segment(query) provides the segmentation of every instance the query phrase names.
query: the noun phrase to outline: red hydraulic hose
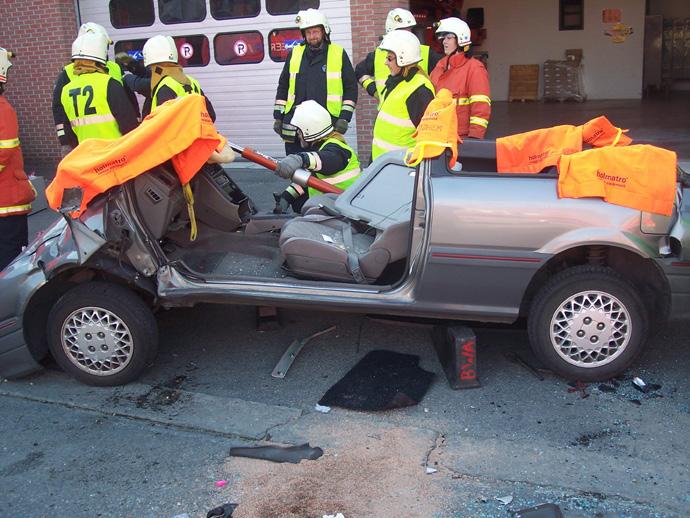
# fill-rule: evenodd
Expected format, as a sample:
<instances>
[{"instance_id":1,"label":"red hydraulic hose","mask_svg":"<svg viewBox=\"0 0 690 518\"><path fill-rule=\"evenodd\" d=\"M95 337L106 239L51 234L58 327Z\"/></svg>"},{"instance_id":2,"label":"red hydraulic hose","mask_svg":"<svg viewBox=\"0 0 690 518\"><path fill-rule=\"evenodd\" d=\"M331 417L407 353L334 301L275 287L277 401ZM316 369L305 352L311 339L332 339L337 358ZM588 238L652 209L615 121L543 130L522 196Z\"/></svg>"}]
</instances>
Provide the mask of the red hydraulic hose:
<instances>
[{"instance_id":1,"label":"red hydraulic hose","mask_svg":"<svg viewBox=\"0 0 690 518\"><path fill-rule=\"evenodd\" d=\"M277 164L275 160L251 149L246 147L241 147L228 141L228 144L232 149L243 157L272 171L275 171ZM325 193L341 194L343 190L324 181L319 179L312 175L307 182L308 186Z\"/></svg>"}]
</instances>

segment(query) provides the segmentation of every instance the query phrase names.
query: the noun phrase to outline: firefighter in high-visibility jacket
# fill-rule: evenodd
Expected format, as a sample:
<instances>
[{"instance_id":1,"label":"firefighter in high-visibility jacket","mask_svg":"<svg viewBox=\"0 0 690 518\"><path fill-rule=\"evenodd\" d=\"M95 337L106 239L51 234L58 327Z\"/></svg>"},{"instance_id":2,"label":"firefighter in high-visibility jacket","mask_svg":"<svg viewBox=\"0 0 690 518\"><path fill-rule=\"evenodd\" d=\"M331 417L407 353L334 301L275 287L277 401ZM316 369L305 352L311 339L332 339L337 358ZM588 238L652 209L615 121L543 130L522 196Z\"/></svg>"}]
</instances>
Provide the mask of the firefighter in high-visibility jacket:
<instances>
[{"instance_id":1,"label":"firefighter in high-visibility jacket","mask_svg":"<svg viewBox=\"0 0 690 518\"><path fill-rule=\"evenodd\" d=\"M310 171L318 178L343 190L350 186L360 175L360 165L356 153L345 141L342 135L333 129L331 115L326 109L313 100L308 100L296 107L291 123L296 127L297 137L305 151L289 155L279 162L276 169L276 175L290 180L296 170L302 168ZM321 193L309 187L307 192L296 184L292 184L277 201L276 212L284 212L290 204L295 212L299 212L307 198Z\"/></svg>"},{"instance_id":2,"label":"firefighter in high-visibility jacket","mask_svg":"<svg viewBox=\"0 0 690 518\"><path fill-rule=\"evenodd\" d=\"M396 150L407 149L415 145L414 133L422 118L427 106L434 98L433 84L417 64L421 61L420 42L414 34L404 31L393 31L384 36L379 48L387 52L387 64L391 73L386 81L381 104L374 124L372 148L372 160L384 153Z\"/></svg>"},{"instance_id":3,"label":"firefighter in high-visibility jacket","mask_svg":"<svg viewBox=\"0 0 690 518\"><path fill-rule=\"evenodd\" d=\"M371 97L375 97L380 103L385 82L391 73L386 65L387 52L377 47L374 51L368 53L364 60L355 66L355 73L358 81ZM395 8L388 13L385 24L385 35L395 30L403 30L411 32L416 25L416 21L413 14L409 10L401 8ZM427 75L431 72L443 56L426 45L420 45L421 60L418 65Z\"/></svg>"},{"instance_id":4,"label":"firefighter in high-visibility jacket","mask_svg":"<svg viewBox=\"0 0 690 518\"><path fill-rule=\"evenodd\" d=\"M136 114L122 84L107 73L107 39L101 34L89 32L77 37L72 46L72 58L74 63L73 78L63 86L60 96L61 103L57 115L58 133L61 144L72 149L88 138L116 139L134 129L138 123Z\"/></svg>"},{"instance_id":5,"label":"firefighter in high-visibility jacket","mask_svg":"<svg viewBox=\"0 0 690 518\"><path fill-rule=\"evenodd\" d=\"M274 109L274 130L284 140L286 154L296 153L302 150L296 138L296 131L291 122L296 106L307 100L314 100L330 113L334 129L344 135L354 112L357 99L357 82L352 64L345 50L339 45L330 42L331 29L327 17L314 8L298 11L296 22L302 32L305 41L291 49L279 78Z\"/></svg>"},{"instance_id":6,"label":"firefighter in high-visibility jacket","mask_svg":"<svg viewBox=\"0 0 690 518\"><path fill-rule=\"evenodd\" d=\"M179 57L177 47L171 36L156 35L146 41L142 50L145 67L150 67L151 77L150 76L151 109L154 109L166 101L194 93L202 95L206 100L206 107L211 119L215 122L216 116L213 106L202 90L200 85L196 79L184 73L183 69L179 64Z\"/></svg>"},{"instance_id":7,"label":"firefighter in high-visibility jacket","mask_svg":"<svg viewBox=\"0 0 690 518\"><path fill-rule=\"evenodd\" d=\"M458 134L460 138L470 137L479 139L484 138L489 124L491 109L490 87L488 73L484 65L479 60L466 56L471 44L471 34L469 26L462 20L453 17L440 20L436 35L442 40L445 56L436 66L432 72L430 77L435 89L439 91L444 88L450 90L457 103Z\"/></svg>"},{"instance_id":8,"label":"firefighter in high-visibility jacket","mask_svg":"<svg viewBox=\"0 0 690 518\"><path fill-rule=\"evenodd\" d=\"M18 122L15 110L3 95L7 78L8 69L12 65L8 59L14 55L9 51L0 47L0 272L21 252L22 247L28 244L28 214L31 210L31 204L35 197L35 192L23 169L23 160L19 139Z\"/></svg>"},{"instance_id":9,"label":"firefighter in high-visibility jacket","mask_svg":"<svg viewBox=\"0 0 690 518\"><path fill-rule=\"evenodd\" d=\"M65 147L63 149L63 155L70 151L72 147L65 144L60 137L64 135L64 122L61 118L61 96L63 88L66 84L73 80L75 76L75 62L71 61L60 72L55 82L52 97L52 110L58 138ZM106 38L108 47L112 45L112 41L104 27L94 22L88 22L81 25L77 34L77 38L87 33L101 34ZM119 64L106 58L105 68L108 74L124 86L123 79L123 70ZM131 104L138 117L139 114L139 106L136 97L133 92L125 86L125 91Z\"/></svg>"}]
</instances>

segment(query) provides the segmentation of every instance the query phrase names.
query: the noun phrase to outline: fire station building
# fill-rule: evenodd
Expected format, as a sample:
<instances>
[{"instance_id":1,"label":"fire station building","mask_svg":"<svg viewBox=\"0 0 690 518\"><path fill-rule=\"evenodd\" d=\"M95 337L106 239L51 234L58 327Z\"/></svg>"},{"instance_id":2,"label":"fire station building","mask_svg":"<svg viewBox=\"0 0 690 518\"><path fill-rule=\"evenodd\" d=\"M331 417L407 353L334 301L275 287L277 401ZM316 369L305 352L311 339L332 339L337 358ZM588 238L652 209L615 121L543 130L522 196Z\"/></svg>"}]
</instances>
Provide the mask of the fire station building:
<instances>
[{"instance_id":1,"label":"fire station building","mask_svg":"<svg viewBox=\"0 0 690 518\"><path fill-rule=\"evenodd\" d=\"M105 26L113 40L115 52L141 49L146 39L158 33L174 37L185 72L197 79L216 109L218 130L233 141L277 157L285 155L282 143L272 130L272 112L278 78L289 48L302 39L294 21L298 9L319 8L330 19L332 41L344 47L355 65L378 44L388 10L399 6L411 10L418 22L415 32L424 44L435 45L434 23L443 17L458 16L466 20L472 29L474 56L483 60L488 68L494 105L510 101L528 101L536 106L546 99L577 102L585 110L589 100L633 100L639 102L655 94L662 100L680 96L690 83L690 2L683 0L532 0L523 3L512 0L37 0L5 0L0 28L0 45L17 53L6 93L18 112L27 171L41 163L47 170L59 160L59 148L52 119L51 102L53 83L61 68L69 62L71 45L80 24L89 21ZM360 99L347 138L363 154L369 154L375 105L360 88ZM558 113L560 103L549 106Z\"/></svg>"}]
</instances>

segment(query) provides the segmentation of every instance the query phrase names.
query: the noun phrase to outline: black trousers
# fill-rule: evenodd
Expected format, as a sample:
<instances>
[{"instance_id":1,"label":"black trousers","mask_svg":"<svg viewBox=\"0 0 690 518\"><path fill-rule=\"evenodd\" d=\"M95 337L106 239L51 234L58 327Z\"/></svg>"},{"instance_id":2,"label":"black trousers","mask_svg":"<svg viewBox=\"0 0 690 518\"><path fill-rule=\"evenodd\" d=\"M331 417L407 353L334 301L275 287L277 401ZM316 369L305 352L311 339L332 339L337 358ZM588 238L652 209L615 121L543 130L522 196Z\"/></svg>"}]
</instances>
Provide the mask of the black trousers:
<instances>
[{"instance_id":1,"label":"black trousers","mask_svg":"<svg viewBox=\"0 0 690 518\"><path fill-rule=\"evenodd\" d=\"M13 216L0 217L0 271L4 269L12 260L18 256L21 251L22 247L28 245L28 219L27 215L15 215Z\"/></svg>"}]
</instances>

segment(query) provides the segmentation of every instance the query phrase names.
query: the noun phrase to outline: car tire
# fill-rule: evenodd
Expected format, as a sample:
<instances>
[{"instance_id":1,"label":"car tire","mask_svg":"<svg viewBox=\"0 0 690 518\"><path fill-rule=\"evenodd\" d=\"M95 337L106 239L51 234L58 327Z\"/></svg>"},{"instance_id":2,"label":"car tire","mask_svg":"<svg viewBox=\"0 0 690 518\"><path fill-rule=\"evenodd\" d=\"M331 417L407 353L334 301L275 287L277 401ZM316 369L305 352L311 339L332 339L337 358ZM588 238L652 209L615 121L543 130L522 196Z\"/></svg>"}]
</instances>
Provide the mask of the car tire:
<instances>
[{"instance_id":1,"label":"car tire","mask_svg":"<svg viewBox=\"0 0 690 518\"><path fill-rule=\"evenodd\" d=\"M528 330L531 347L539 359L554 372L568 379L584 381L602 381L623 373L641 352L647 340L649 325L647 312L638 293L625 279L610 268L591 266L576 266L560 272L547 282L535 297L528 316Z\"/></svg>"},{"instance_id":2,"label":"car tire","mask_svg":"<svg viewBox=\"0 0 690 518\"><path fill-rule=\"evenodd\" d=\"M114 386L126 384L137 379L150 361L155 358L158 342L157 324L152 312L142 299L129 289L116 284L101 282L90 282L74 287L61 297L49 313L47 327L50 351L61 368L83 383L98 386Z\"/></svg>"}]
</instances>

